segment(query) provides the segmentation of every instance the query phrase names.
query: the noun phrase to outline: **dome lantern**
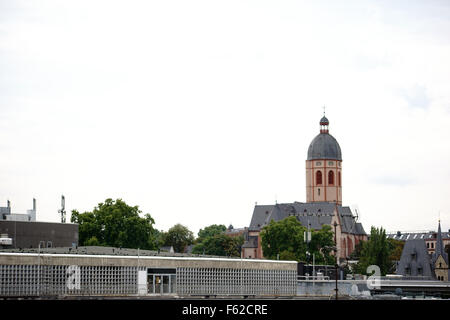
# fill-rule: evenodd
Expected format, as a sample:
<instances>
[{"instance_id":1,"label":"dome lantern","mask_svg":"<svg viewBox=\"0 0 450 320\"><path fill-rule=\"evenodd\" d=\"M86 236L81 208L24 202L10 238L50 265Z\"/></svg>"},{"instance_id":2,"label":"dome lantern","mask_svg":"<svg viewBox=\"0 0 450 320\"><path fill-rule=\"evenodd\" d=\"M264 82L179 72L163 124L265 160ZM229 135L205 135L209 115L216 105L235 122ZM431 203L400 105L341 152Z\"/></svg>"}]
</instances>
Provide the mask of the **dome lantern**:
<instances>
[{"instance_id":1,"label":"dome lantern","mask_svg":"<svg viewBox=\"0 0 450 320\"><path fill-rule=\"evenodd\" d=\"M329 120L327 119L325 115L321 118L320 122L320 126L321 128L320 133L328 133Z\"/></svg>"}]
</instances>

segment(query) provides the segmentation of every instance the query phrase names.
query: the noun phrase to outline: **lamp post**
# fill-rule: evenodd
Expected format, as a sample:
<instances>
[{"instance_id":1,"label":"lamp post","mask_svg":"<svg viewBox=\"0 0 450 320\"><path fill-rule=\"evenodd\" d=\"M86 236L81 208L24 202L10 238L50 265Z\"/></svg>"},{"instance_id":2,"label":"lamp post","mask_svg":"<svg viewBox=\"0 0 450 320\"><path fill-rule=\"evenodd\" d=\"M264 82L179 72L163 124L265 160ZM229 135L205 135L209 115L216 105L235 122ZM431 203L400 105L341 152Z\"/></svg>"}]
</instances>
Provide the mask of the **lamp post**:
<instances>
[{"instance_id":1,"label":"lamp post","mask_svg":"<svg viewBox=\"0 0 450 320\"><path fill-rule=\"evenodd\" d=\"M335 288L336 300L338 300L338 258L337 245L336 228L338 225L336 221L335 221L333 225L334 227L334 234L335 250L336 261L335 268Z\"/></svg>"}]
</instances>

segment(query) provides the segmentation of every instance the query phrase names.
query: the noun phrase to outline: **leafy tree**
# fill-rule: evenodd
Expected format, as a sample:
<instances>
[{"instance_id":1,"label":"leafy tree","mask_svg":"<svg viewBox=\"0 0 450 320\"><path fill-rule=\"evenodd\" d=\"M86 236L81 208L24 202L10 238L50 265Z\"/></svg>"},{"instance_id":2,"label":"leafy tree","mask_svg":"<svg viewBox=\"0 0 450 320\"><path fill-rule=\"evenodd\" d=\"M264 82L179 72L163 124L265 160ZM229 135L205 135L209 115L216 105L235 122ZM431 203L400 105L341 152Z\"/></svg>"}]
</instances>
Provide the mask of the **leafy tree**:
<instances>
[{"instance_id":1,"label":"leafy tree","mask_svg":"<svg viewBox=\"0 0 450 320\"><path fill-rule=\"evenodd\" d=\"M114 200L110 199L106 199L104 203L100 203L92 212L79 213L76 209L72 211L71 222L79 224L79 242L81 246L95 245L106 246L130 248L152 249L156 249L155 237L154 220L149 214L145 214L144 217L139 217L141 212L137 206L130 206L120 199Z\"/></svg>"},{"instance_id":2,"label":"leafy tree","mask_svg":"<svg viewBox=\"0 0 450 320\"><path fill-rule=\"evenodd\" d=\"M240 249L244 241L243 237L232 237L225 234L226 229L225 225L218 225L214 224L206 227L204 229L200 229L198 236L196 240L196 244L193 249L192 253L203 254L215 255L224 256L240 256Z\"/></svg>"},{"instance_id":3,"label":"leafy tree","mask_svg":"<svg viewBox=\"0 0 450 320\"><path fill-rule=\"evenodd\" d=\"M222 233L211 236L209 236L199 243L193 248L193 253L202 254L216 255L221 256L233 256L240 257L240 249L244 241L243 236L237 237L231 237Z\"/></svg>"},{"instance_id":4,"label":"leafy tree","mask_svg":"<svg viewBox=\"0 0 450 320\"><path fill-rule=\"evenodd\" d=\"M293 252L285 250L279 254L280 261L281 260L288 260L297 261L297 257L296 256Z\"/></svg>"},{"instance_id":5,"label":"leafy tree","mask_svg":"<svg viewBox=\"0 0 450 320\"><path fill-rule=\"evenodd\" d=\"M359 260L360 258L361 253L364 242L365 241L359 241L355 246L355 248L353 252L351 253L350 258L352 260Z\"/></svg>"},{"instance_id":6,"label":"leafy tree","mask_svg":"<svg viewBox=\"0 0 450 320\"><path fill-rule=\"evenodd\" d=\"M196 241L198 243L199 243L208 238L217 235L224 234L226 230L226 226L224 225L218 225L214 224L201 229L198 233L198 237Z\"/></svg>"},{"instance_id":7,"label":"leafy tree","mask_svg":"<svg viewBox=\"0 0 450 320\"><path fill-rule=\"evenodd\" d=\"M192 244L194 240L193 234L187 227L180 224L176 224L166 232L163 236L163 244L166 246L172 246L175 252L181 253L184 252L185 247Z\"/></svg>"},{"instance_id":8,"label":"leafy tree","mask_svg":"<svg viewBox=\"0 0 450 320\"><path fill-rule=\"evenodd\" d=\"M391 262L398 261L400 260L401 256L405 243L406 242L398 240L392 239L388 239L388 240L390 244L391 251L390 254L389 259Z\"/></svg>"},{"instance_id":9,"label":"leafy tree","mask_svg":"<svg viewBox=\"0 0 450 320\"><path fill-rule=\"evenodd\" d=\"M277 259L278 254L293 260L294 256L296 261L305 260L307 248L304 239L304 233L306 230L297 219L296 217L291 216L276 222L272 219L269 224L263 228L260 234L261 236L261 242L264 256L269 259Z\"/></svg>"},{"instance_id":10,"label":"leafy tree","mask_svg":"<svg viewBox=\"0 0 450 320\"><path fill-rule=\"evenodd\" d=\"M335 263L335 259L333 255L331 255L332 249L334 245L334 234L332 231L331 226L327 225L323 225L320 230L315 230L312 232L310 244L309 242L308 246L308 250L311 255L314 254L316 264L324 264L331 265Z\"/></svg>"},{"instance_id":11,"label":"leafy tree","mask_svg":"<svg viewBox=\"0 0 450 320\"><path fill-rule=\"evenodd\" d=\"M372 226L370 236L368 241L362 243L362 247L360 255L360 259L358 263L355 267L355 272L362 274L367 274L366 270L368 266L373 265L377 265L380 269L382 275L386 275L390 270L392 266L390 258L393 248L391 242L389 242L386 236L386 231L382 227L379 229Z\"/></svg>"}]
</instances>

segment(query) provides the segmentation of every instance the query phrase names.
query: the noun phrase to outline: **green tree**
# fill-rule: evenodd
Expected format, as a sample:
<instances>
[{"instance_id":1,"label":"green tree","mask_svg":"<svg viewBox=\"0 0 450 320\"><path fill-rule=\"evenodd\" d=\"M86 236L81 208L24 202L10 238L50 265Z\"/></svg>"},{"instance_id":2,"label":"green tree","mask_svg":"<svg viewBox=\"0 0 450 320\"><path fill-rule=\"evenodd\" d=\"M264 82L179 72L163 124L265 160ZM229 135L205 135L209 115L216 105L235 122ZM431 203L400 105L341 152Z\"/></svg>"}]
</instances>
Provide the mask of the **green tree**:
<instances>
[{"instance_id":1,"label":"green tree","mask_svg":"<svg viewBox=\"0 0 450 320\"><path fill-rule=\"evenodd\" d=\"M222 256L233 256L240 257L240 249L244 241L243 236L237 237L232 237L227 235L223 233L219 233L205 238L194 246L192 253L201 254L215 255Z\"/></svg>"},{"instance_id":2,"label":"green tree","mask_svg":"<svg viewBox=\"0 0 450 320\"><path fill-rule=\"evenodd\" d=\"M318 264L324 264L331 265L335 263L335 258L331 253L334 246L334 234L332 231L331 226L327 225L323 225L321 229L313 231L311 236L311 240L308 246L308 250L312 256L314 253L315 263Z\"/></svg>"},{"instance_id":3,"label":"green tree","mask_svg":"<svg viewBox=\"0 0 450 320\"><path fill-rule=\"evenodd\" d=\"M304 233L306 230L297 219L296 217L291 216L276 222L272 219L267 226L263 227L260 234L261 236L261 243L264 256L269 259L277 259L278 256L289 257L289 259L295 258L296 261L305 260L307 248L304 239Z\"/></svg>"},{"instance_id":4,"label":"green tree","mask_svg":"<svg viewBox=\"0 0 450 320\"><path fill-rule=\"evenodd\" d=\"M181 253L184 252L185 247L192 244L194 240L193 234L187 227L180 224L176 224L166 232L163 236L163 244L166 246L172 246L175 252Z\"/></svg>"},{"instance_id":5,"label":"green tree","mask_svg":"<svg viewBox=\"0 0 450 320\"><path fill-rule=\"evenodd\" d=\"M385 275L391 270L392 264L390 258L393 248L392 244L388 240L386 236L386 231L382 227L379 229L372 226L370 236L368 241L362 243L359 262L355 267L355 272L362 274L367 274L366 270L368 266L373 265L377 265L380 269L381 275Z\"/></svg>"},{"instance_id":6,"label":"green tree","mask_svg":"<svg viewBox=\"0 0 450 320\"><path fill-rule=\"evenodd\" d=\"M131 248L152 249L156 249L154 222L153 218L149 214L145 214L144 217L139 217L141 212L137 206L130 206L120 199L114 200L110 199L106 199L104 203L100 203L92 212L79 213L76 209L72 211L71 222L79 224L79 243L81 246L94 245L118 247Z\"/></svg>"},{"instance_id":7,"label":"green tree","mask_svg":"<svg viewBox=\"0 0 450 320\"><path fill-rule=\"evenodd\" d=\"M217 235L224 234L226 230L226 226L224 225L218 225L214 224L201 229L198 233L198 237L196 240L197 244L208 238Z\"/></svg>"}]
</instances>

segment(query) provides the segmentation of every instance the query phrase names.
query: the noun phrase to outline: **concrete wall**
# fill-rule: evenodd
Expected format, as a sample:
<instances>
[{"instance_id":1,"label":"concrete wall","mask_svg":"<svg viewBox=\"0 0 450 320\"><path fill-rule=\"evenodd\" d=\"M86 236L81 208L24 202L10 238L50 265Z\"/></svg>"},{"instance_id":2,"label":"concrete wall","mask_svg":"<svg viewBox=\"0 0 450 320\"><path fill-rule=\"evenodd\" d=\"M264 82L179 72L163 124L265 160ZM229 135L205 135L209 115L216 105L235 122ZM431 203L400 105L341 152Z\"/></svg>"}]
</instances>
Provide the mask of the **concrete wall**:
<instances>
[{"instance_id":1,"label":"concrete wall","mask_svg":"<svg viewBox=\"0 0 450 320\"><path fill-rule=\"evenodd\" d=\"M248 269L271 270L293 270L297 271L297 263L290 261L258 260L250 259L205 258L189 257L171 257L147 256L143 257L129 256L113 256L91 255L49 254L23 253L0 253L0 265L36 265L40 263L42 265L67 265L90 266L133 266L163 268L189 267L194 268L237 268Z\"/></svg>"},{"instance_id":2,"label":"concrete wall","mask_svg":"<svg viewBox=\"0 0 450 320\"><path fill-rule=\"evenodd\" d=\"M331 297L335 297L335 289L336 285L334 281L299 281L297 288L297 295L306 297L313 296ZM370 291L365 281L338 281L338 296L351 296L355 297L362 296L370 296Z\"/></svg>"}]
</instances>

